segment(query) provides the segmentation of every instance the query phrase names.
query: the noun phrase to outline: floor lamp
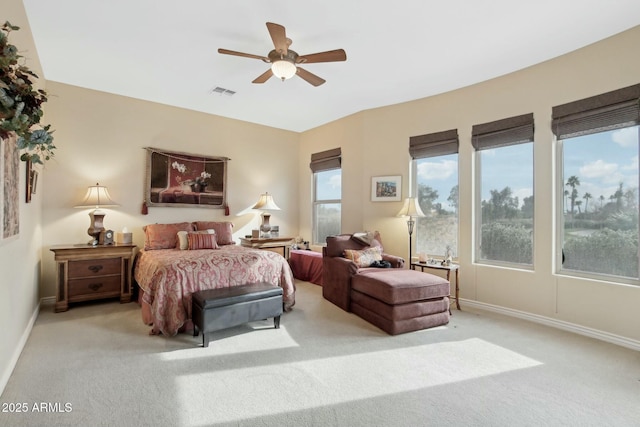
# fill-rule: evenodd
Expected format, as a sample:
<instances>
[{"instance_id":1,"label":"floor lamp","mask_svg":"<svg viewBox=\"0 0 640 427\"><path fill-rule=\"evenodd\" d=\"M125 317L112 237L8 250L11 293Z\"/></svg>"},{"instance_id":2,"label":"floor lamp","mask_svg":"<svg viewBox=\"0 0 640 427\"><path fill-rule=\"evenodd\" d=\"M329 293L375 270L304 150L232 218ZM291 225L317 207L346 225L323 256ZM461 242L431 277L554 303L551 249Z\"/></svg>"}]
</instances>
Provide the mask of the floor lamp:
<instances>
[{"instance_id":1,"label":"floor lamp","mask_svg":"<svg viewBox=\"0 0 640 427\"><path fill-rule=\"evenodd\" d=\"M400 211L396 216L401 217L408 217L407 223L409 238L409 268L411 268L412 256L412 235L414 230L415 222L414 217L424 217L425 215L421 209L418 202L416 198L410 197L405 199L403 207Z\"/></svg>"}]
</instances>

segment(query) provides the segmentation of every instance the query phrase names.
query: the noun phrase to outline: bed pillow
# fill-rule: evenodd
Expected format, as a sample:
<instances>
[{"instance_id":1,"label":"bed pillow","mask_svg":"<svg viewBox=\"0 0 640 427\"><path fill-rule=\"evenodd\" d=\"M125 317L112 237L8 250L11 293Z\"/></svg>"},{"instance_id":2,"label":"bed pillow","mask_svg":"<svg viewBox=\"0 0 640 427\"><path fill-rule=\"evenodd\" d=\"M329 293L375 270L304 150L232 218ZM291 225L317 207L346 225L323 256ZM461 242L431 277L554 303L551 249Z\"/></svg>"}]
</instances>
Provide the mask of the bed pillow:
<instances>
[{"instance_id":1,"label":"bed pillow","mask_svg":"<svg viewBox=\"0 0 640 427\"><path fill-rule=\"evenodd\" d=\"M380 247L373 247L362 250L352 250L348 249L344 251L344 257L352 261L359 267L368 267L375 261L382 261L382 252Z\"/></svg>"},{"instance_id":2,"label":"bed pillow","mask_svg":"<svg viewBox=\"0 0 640 427\"><path fill-rule=\"evenodd\" d=\"M219 249L216 239L216 234L205 233L197 232L187 233L188 246L188 250L211 249Z\"/></svg>"},{"instance_id":3,"label":"bed pillow","mask_svg":"<svg viewBox=\"0 0 640 427\"><path fill-rule=\"evenodd\" d=\"M217 243L219 246L226 245L234 245L233 234L232 230L233 226L232 222L223 221L225 222L205 221L198 221L194 223L196 230L202 230L211 229L215 230L216 238L217 236Z\"/></svg>"},{"instance_id":4,"label":"bed pillow","mask_svg":"<svg viewBox=\"0 0 640 427\"><path fill-rule=\"evenodd\" d=\"M176 248L177 242L177 231L193 231L193 225L187 221L182 223L162 224L150 224L143 227L145 234L145 242L144 249L147 250L170 249Z\"/></svg>"},{"instance_id":5,"label":"bed pillow","mask_svg":"<svg viewBox=\"0 0 640 427\"><path fill-rule=\"evenodd\" d=\"M183 231L179 231L177 234L178 245L177 248L181 250L185 250L189 249L188 239L187 235L191 233L208 234L215 234L215 230L211 229L207 229L209 230L196 231L192 232Z\"/></svg>"}]
</instances>

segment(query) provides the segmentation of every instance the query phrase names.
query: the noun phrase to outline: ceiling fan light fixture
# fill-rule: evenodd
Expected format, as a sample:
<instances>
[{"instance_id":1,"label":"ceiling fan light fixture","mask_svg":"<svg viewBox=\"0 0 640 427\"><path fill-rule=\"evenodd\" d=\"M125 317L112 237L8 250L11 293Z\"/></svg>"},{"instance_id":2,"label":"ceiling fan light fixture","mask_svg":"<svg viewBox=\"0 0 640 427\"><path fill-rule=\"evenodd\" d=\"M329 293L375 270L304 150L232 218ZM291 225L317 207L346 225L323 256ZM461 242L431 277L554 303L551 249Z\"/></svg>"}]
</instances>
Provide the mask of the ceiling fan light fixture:
<instances>
[{"instance_id":1,"label":"ceiling fan light fixture","mask_svg":"<svg viewBox=\"0 0 640 427\"><path fill-rule=\"evenodd\" d=\"M288 60L284 59L283 60L279 60L272 63L271 69L274 75L279 78L283 81L292 77L296 74L297 68L294 63Z\"/></svg>"},{"instance_id":2,"label":"ceiling fan light fixture","mask_svg":"<svg viewBox=\"0 0 640 427\"><path fill-rule=\"evenodd\" d=\"M308 83L314 86L318 86L324 84L325 80L297 65L298 64L307 64L323 62L346 61L346 54L343 49L338 49L310 54L300 57L297 52L289 48L292 43L291 39L287 38L285 28L281 25L269 22L267 22L267 27L275 48L269 52L267 56L262 56L219 48L218 53L262 60L263 62L271 64L272 66L252 81L252 83L259 84L264 83L273 76L275 76L283 81L297 75Z\"/></svg>"}]
</instances>

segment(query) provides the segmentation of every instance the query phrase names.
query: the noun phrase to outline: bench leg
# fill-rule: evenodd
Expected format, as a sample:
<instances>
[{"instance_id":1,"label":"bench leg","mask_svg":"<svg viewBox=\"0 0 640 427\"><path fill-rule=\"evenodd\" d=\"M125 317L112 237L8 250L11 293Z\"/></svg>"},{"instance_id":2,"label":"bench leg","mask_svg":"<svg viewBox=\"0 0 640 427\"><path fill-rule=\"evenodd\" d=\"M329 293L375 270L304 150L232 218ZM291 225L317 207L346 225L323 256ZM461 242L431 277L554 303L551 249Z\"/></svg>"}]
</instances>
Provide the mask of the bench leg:
<instances>
[{"instance_id":1,"label":"bench leg","mask_svg":"<svg viewBox=\"0 0 640 427\"><path fill-rule=\"evenodd\" d=\"M194 337L198 336L199 333L197 325L193 324L193 335Z\"/></svg>"},{"instance_id":2,"label":"bench leg","mask_svg":"<svg viewBox=\"0 0 640 427\"><path fill-rule=\"evenodd\" d=\"M209 343L209 338L208 334L203 331L203 347L208 347Z\"/></svg>"},{"instance_id":3,"label":"bench leg","mask_svg":"<svg viewBox=\"0 0 640 427\"><path fill-rule=\"evenodd\" d=\"M275 329L279 329L280 325L280 316L276 316L275 318L274 316L274 325Z\"/></svg>"}]
</instances>

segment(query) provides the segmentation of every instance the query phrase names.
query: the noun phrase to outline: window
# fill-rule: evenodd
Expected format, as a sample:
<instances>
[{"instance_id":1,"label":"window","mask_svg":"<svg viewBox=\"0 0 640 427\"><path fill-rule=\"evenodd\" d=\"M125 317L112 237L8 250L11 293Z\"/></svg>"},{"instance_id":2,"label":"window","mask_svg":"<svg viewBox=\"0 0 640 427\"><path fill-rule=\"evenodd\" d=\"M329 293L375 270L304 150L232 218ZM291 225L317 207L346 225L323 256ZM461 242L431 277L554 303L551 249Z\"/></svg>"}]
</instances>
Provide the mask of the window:
<instances>
[{"instance_id":1,"label":"window","mask_svg":"<svg viewBox=\"0 0 640 427\"><path fill-rule=\"evenodd\" d=\"M310 167L313 173L313 237L312 239L314 244L326 244L326 236L340 234L341 230L341 148L330 150L312 154Z\"/></svg>"},{"instance_id":2,"label":"window","mask_svg":"<svg viewBox=\"0 0 640 427\"><path fill-rule=\"evenodd\" d=\"M426 217L417 217L415 237L417 253L423 253L429 256L444 257L448 247L456 258L458 253L458 137L457 130L448 131L418 136L410 138L410 154L413 159L415 177L413 181L417 183L416 196L421 208Z\"/></svg>"},{"instance_id":3,"label":"window","mask_svg":"<svg viewBox=\"0 0 640 427\"><path fill-rule=\"evenodd\" d=\"M533 265L533 255L534 200L533 191L533 113L473 126L472 133L472 144L477 151L476 156L477 173L476 177L477 187L476 241L475 256L476 262L502 264Z\"/></svg>"},{"instance_id":4,"label":"window","mask_svg":"<svg viewBox=\"0 0 640 427\"><path fill-rule=\"evenodd\" d=\"M559 220L558 253L559 270L568 275L592 277L638 279L638 188L639 184L638 157L640 142L640 84L553 108L553 130L558 140L559 166L562 172L558 181L558 216Z\"/></svg>"}]
</instances>

